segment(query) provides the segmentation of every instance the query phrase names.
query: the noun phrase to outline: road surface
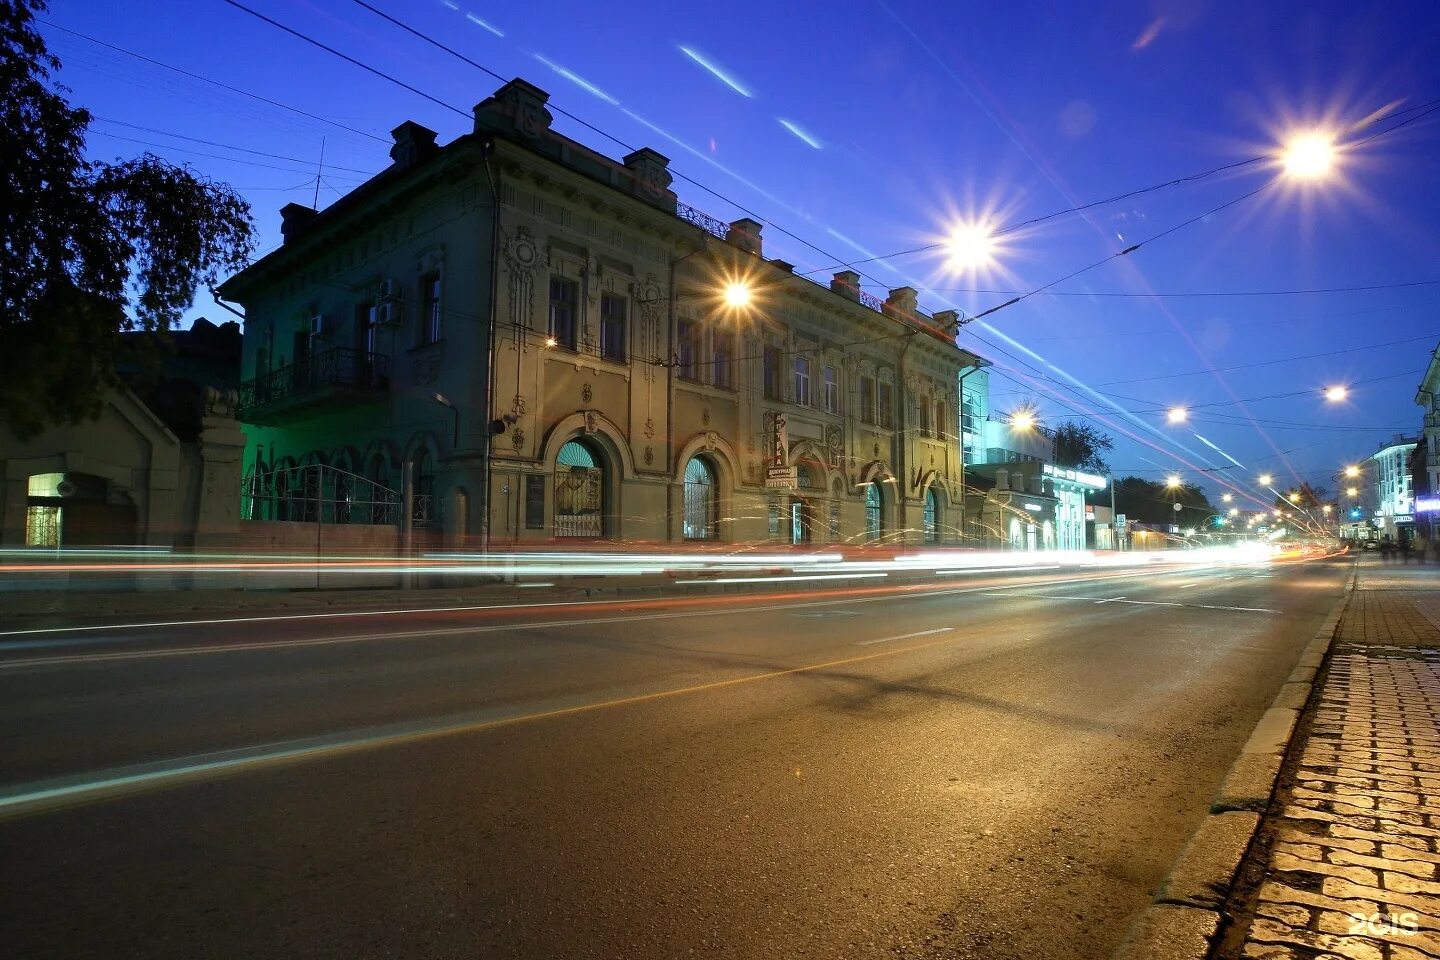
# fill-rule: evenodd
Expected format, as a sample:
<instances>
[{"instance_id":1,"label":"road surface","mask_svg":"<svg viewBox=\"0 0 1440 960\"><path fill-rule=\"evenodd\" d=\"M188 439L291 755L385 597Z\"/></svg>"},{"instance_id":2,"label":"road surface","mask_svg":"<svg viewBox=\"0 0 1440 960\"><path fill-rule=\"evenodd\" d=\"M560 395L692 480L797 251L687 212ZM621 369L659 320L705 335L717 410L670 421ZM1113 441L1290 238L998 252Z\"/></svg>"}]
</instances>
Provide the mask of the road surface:
<instances>
[{"instance_id":1,"label":"road surface","mask_svg":"<svg viewBox=\"0 0 1440 960\"><path fill-rule=\"evenodd\" d=\"M1341 592L1351 564L1330 560L1284 565L1128 572L997 574L930 591L844 590L275 619L251 611L215 622L0 634L0 941L14 957L371 957L664 958L889 957L1098 958L1107 956L1175 859L1245 739Z\"/></svg>"}]
</instances>

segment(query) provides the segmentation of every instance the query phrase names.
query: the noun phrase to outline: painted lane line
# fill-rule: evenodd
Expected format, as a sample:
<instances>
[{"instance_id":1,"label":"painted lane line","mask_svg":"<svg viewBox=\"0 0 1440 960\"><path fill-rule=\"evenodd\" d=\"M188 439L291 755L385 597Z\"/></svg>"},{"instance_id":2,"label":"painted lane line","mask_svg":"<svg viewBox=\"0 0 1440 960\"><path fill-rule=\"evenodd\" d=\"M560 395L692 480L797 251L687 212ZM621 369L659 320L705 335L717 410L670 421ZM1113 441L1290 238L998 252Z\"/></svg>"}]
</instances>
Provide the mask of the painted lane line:
<instances>
[{"instance_id":1,"label":"painted lane line","mask_svg":"<svg viewBox=\"0 0 1440 960\"><path fill-rule=\"evenodd\" d=\"M1187 583L1178 585L1178 588L1187 588L1197 586L1197 582Z\"/></svg>"},{"instance_id":2,"label":"painted lane line","mask_svg":"<svg viewBox=\"0 0 1440 960\"><path fill-rule=\"evenodd\" d=\"M688 686L591 702L552 707L525 713L507 713L501 708L432 720L407 722L351 732L277 742L254 747L230 749L157 762L124 766L82 775L49 779L0 789L0 819L39 813L59 807L121 796L149 788L161 788L204 778L239 773L268 766L314 760L459 734L476 733L508 725L558 718L792 676L918 651L947 642L947 638L827 661Z\"/></svg>"},{"instance_id":3,"label":"painted lane line","mask_svg":"<svg viewBox=\"0 0 1440 960\"><path fill-rule=\"evenodd\" d=\"M1008 599L1035 599L1086 602L1094 604L1115 603L1123 603L1133 605L1180 607L1192 609L1204 609L1277 614L1283 612L1278 609L1156 601L1133 600L1124 597L1096 599L1089 597L1075 597L1056 595L1048 595L997 593L989 592L980 595Z\"/></svg>"},{"instance_id":4,"label":"painted lane line","mask_svg":"<svg viewBox=\"0 0 1440 960\"><path fill-rule=\"evenodd\" d=\"M1116 598L1116 602L1120 602L1135 605L1144 605L1163 606L1178 607L1195 606L1176 602L1150 601L1131 600L1124 598Z\"/></svg>"},{"instance_id":5,"label":"painted lane line","mask_svg":"<svg viewBox=\"0 0 1440 960\"><path fill-rule=\"evenodd\" d=\"M943 633L951 632L955 629L952 627L943 627L934 629L916 632L902 635L859 641L856 645L870 645L891 642L891 641L911 639Z\"/></svg>"},{"instance_id":6,"label":"painted lane line","mask_svg":"<svg viewBox=\"0 0 1440 960\"><path fill-rule=\"evenodd\" d=\"M1123 596L1119 597L1107 598L1092 601L1096 604L1102 604L1114 602L1124 601L1127 599Z\"/></svg>"},{"instance_id":7,"label":"painted lane line","mask_svg":"<svg viewBox=\"0 0 1440 960\"><path fill-rule=\"evenodd\" d=\"M777 582L816 581L885 578L889 573L854 573L760 577L736 577L691 579L673 581L678 585L731 584L744 584Z\"/></svg>"}]
</instances>

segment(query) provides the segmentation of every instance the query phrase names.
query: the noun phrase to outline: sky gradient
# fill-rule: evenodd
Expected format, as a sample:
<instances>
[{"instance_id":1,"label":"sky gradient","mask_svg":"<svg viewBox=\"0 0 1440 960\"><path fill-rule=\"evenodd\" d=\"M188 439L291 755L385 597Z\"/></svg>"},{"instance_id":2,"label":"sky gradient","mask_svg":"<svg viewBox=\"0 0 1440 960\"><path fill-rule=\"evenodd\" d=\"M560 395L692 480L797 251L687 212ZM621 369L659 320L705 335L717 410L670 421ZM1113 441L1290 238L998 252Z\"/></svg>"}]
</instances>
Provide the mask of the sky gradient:
<instances>
[{"instance_id":1,"label":"sky gradient","mask_svg":"<svg viewBox=\"0 0 1440 960\"><path fill-rule=\"evenodd\" d=\"M731 5L401 2L373 0L373 6L505 78L522 76L550 92L552 103L604 133L557 113L555 128L613 157L645 144L670 157L680 199L725 221L749 214L765 221L765 251L821 278L858 259L869 292L915 285L927 310L957 307L973 315L1080 270L1163 231L1186 226L965 327L959 343L993 361L992 408L999 413L1032 402L1049 424L1080 417L1115 437L1114 472L1158 479L1170 472L1252 504L1269 501L1254 477L1337 486L1332 474L1421 420L1413 390L1440 333L1440 113L1424 113L1440 96L1440 8L1433 4L1151 2L1106 5L855 2L768 5L758 22ZM327 204L388 164L389 130L408 118L439 131L441 143L469 131L468 111L501 81L413 36L353 0L244 0L247 7L413 86L410 92L223 1L106 3L54 0L41 25L74 103L94 111L89 153L105 160L151 151L233 185L253 204L262 252L278 244L278 208L289 202ZM938 251L891 256L941 240L956 222L984 220L999 228L1273 152L1288 131L1319 126L1344 130L1338 177L1297 187L1268 159L1006 233L993 268L955 273ZM1349 401L1327 405L1319 391L1336 382L1354 386ZM1188 427L1168 426L1163 410L1178 403L1194 409ZM206 300L188 315L227 318Z\"/></svg>"}]
</instances>

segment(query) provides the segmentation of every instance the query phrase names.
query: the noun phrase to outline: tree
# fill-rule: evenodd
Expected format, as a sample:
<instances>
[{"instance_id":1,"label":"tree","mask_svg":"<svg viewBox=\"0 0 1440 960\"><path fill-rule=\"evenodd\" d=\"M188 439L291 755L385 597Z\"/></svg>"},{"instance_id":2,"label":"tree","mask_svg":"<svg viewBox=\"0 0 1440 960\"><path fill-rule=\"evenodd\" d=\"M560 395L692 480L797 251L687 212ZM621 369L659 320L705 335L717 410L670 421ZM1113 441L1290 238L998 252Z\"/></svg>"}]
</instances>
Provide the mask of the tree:
<instances>
[{"instance_id":1,"label":"tree","mask_svg":"<svg viewBox=\"0 0 1440 960\"><path fill-rule=\"evenodd\" d=\"M1185 483L1177 488L1170 488L1165 484L1128 475L1115 481L1115 500L1117 512L1125 514L1129 520L1149 524L1201 527L1206 519L1219 514L1200 487ZM1174 503L1181 503L1182 510L1174 511Z\"/></svg>"},{"instance_id":2,"label":"tree","mask_svg":"<svg viewBox=\"0 0 1440 960\"><path fill-rule=\"evenodd\" d=\"M52 422L75 422L98 415L105 390L116 383L115 356L125 330L161 333L175 326L199 289L211 287L247 262L255 240L248 204L230 189L152 155L114 164L84 160L85 132L91 118L87 110L71 107L51 75L61 67L33 25L34 13L45 10L44 0L0 0L0 90L0 125L7 146L0 153L0 365L0 421L19 437L31 436Z\"/></svg>"},{"instance_id":3,"label":"tree","mask_svg":"<svg viewBox=\"0 0 1440 960\"><path fill-rule=\"evenodd\" d=\"M1053 430L1054 456L1057 465L1102 474L1109 474L1109 466L1100 455L1114 448L1112 438L1089 425L1070 421L1060 425Z\"/></svg>"}]
</instances>

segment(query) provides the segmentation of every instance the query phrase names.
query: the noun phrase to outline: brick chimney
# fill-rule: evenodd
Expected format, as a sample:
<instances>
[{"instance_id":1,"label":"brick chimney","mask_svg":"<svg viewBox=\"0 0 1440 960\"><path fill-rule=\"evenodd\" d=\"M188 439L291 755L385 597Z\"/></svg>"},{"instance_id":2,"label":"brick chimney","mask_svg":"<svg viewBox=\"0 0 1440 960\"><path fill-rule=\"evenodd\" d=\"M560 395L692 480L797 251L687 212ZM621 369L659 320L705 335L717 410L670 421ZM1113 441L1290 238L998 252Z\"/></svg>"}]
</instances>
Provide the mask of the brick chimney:
<instances>
[{"instance_id":1,"label":"brick chimney","mask_svg":"<svg viewBox=\"0 0 1440 960\"><path fill-rule=\"evenodd\" d=\"M676 199L670 188L674 178L668 170L668 158L648 147L643 147L623 157L623 163L630 176L630 189L633 195L644 201L675 212Z\"/></svg>"},{"instance_id":2,"label":"brick chimney","mask_svg":"<svg viewBox=\"0 0 1440 960\"><path fill-rule=\"evenodd\" d=\"M906 316L913 316L918 310L918 294L914 288L906 287L901 287L890 290L885 303L888 310L892 310Z\"/></svg>"},{"instance_id":3,"label":"brick chimney","mask_svg":"<svg viewBox=\"0 0 1440 960\"><path fill-rule=\"evenodd\" d=\"M436 144L436 132L408 120L390 131L394 142L389 154L394 166L401 169L411 166L437 152L439 148Z\"/></svg>"},{"instance_id":4,"label":"brick chimney","mask_svg":"<svg viewBox=\"0 0 1440 960\"><path fill-rule=\"evenodd\" d=\"M287 243L302 233L318 216L318 211L297 203L289 203L280 210L282 219L281 230L283 241Z\"/></svg>"},{"instance_id":5,"label":"brick chimney","mask_svg":"<svg viewBox=\"0 0 1440 960\"><path fill-rule=\"evenodd\" d=\"M761 224L751 218L742 218L731 223L726 238L728 242L758 256L762 256Z\"/></svg>"},{"instance_id":6,"label":"brick chimney","mask_svg":"<svg viewBox=\"0 0 1440 960\"><path fill-rule=\"evenodd\" d=\"M834 292L853 300L858 300L860 291L860 276L857 271L845 270L834 274L829 288Z\"/></svg>"}]
</instances>

